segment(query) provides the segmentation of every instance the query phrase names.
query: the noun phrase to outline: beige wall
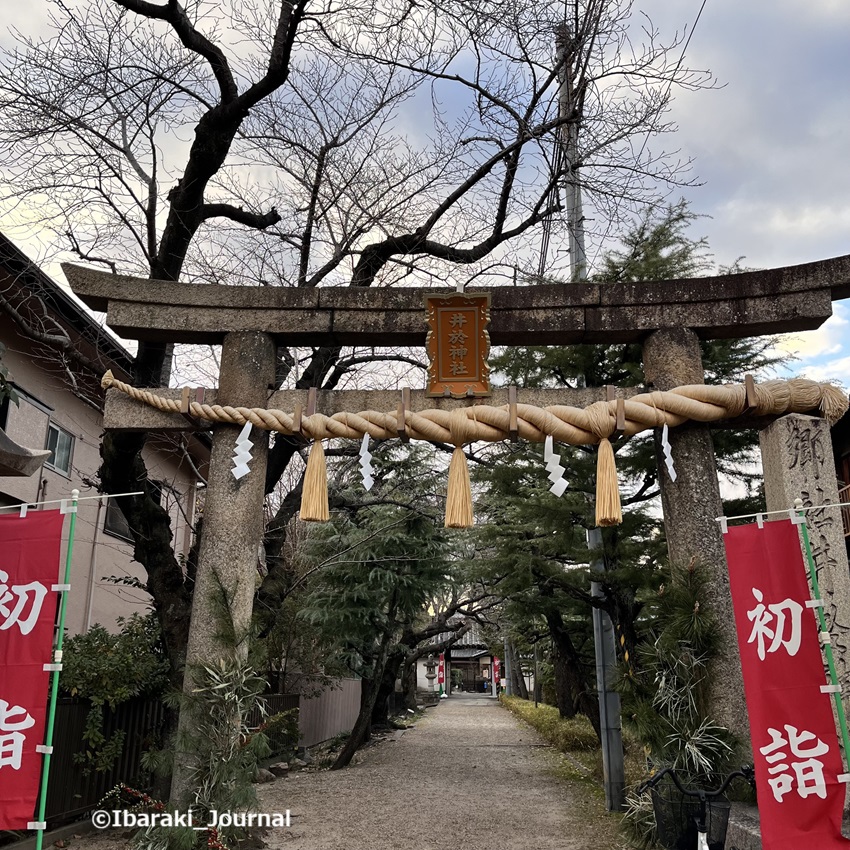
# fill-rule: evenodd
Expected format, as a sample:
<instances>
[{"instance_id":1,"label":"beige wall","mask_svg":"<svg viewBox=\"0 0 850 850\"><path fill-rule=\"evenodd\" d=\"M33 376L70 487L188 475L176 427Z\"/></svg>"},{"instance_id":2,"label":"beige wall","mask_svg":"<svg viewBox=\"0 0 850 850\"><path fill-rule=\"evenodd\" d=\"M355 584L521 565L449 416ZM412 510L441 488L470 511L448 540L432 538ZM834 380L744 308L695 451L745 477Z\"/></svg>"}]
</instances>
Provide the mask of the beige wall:
<instances>
[{"instance_id":1,"label":"beige wall","mask_svg":"<svg viewBox=\"0 0 850 850\"><path fill-rule=\"evenodd\" d=\"M74 436L70 477L45 465L41 472L29 478L0 478L0 505L68 497L72 489L78 488L82 497L96 495L96 475L100 463L99 446L102 429L100 412L74 394L66 380L45 361L41 360L8 320L0 314L0 339L7 348L4 361L12 381L52 411L48 411L22 397L19 406L10 405L6 431L13 440L30 448L46 448L48 422L53 422ZM95 622L115 630L117 617L148 611L150 598L144 591L103 581L110 576L144 578L144 571L132 558L132 544L104 532L105 500L92 499L79 504L67 622L70 633L79 633ZM144 452L151 478L165 483L163 504L171 513L175 552L186 555L190 546L195 498L195 478L190 465L177 446L177 438L163 438L149 441Z\"/></svg>"},{"instance_id":2,"label":"beige wall","mask_svg":"<svg viewBox=\"0 0 850 850\"><path fill-rule=\"evenodd\" d=\"M353 728L360 710L361 691L362 683L360 679L332 679L319 693L301 697L299 708L299 747L313 747L343 732L350 732Z\"/></svg>"}]
</instances>

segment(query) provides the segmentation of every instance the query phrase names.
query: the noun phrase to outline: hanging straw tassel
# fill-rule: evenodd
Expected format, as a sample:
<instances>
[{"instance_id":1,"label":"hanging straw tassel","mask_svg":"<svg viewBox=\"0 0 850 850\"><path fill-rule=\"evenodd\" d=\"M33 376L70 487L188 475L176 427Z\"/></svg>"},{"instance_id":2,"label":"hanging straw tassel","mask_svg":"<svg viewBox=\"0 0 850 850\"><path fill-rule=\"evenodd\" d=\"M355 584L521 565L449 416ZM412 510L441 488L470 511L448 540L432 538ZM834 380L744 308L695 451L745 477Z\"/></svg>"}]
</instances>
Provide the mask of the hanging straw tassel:
<instances>
[{"instance_id":1,"label":"hanging straw tassel","mask_svg":"<svg viewBox=\"0 0 850 850\"><path fill-rule=\"evenodd\" d=\"M615 461L613 449L610 440L606 437L602 437L599 444L597 464L596 513L596 526L610 526L622 524L622 513Z\"/></svg>"},{"instance_id":2,"label":"hanging straw tassel","mask_svg":"<svg viewBox=\"0 0 850 850\"><path fill-rule=\"evenodd\" d=\"M471 488L467 460L462 448L469 429L468 420L463 410L455 410L450 421L450 430L456 447L452 455L449 471L446 507L445 528L470 528L474 523Z\"/></svg>"},{"instance_id":3,"label":"hanging straw tassel","mask_svg":"<svg viewBox=\"0 0 850 850\"><path fill-rule=\"evenodd\" d=\"M327 522L329 518L326 460L321 440L314 441L309 455L304 480L300 513L300 519L304 521Z\"/></svg>"},{"instance_id":4,"label":"hanging straw tassel","mask_svg":"<svg viewBox=\"0 0 850 850\"><path fill-rule=\"evenodd\" d=\"M445 524L446 528L467 528L472 527L474 521L470 480L466 457L461 446L457 446L453 452L449 469Z\"/></svg>"}]
</instances>

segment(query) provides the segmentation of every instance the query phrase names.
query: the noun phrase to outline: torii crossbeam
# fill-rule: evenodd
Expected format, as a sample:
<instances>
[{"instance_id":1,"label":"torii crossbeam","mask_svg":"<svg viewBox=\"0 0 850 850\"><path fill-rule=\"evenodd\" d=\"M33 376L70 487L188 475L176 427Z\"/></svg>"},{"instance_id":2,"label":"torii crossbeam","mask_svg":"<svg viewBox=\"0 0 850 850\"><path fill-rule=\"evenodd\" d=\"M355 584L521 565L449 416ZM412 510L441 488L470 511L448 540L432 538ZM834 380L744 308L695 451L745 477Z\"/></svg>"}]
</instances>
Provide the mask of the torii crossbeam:
<instances>
[{"instance_id":1,"label":"torii crossbeam","mask_svg":"<svg viewBox=\"0 0 850 850\"><path fill-rule=\"evenodd\" d=\"M850 255L843 257L784 268L713 277L645 283L578 283L492 288L490 335L493 345L552 345L638 342L659 328L687 327L704 339L737 338L815 329L832 315L831 301L850 297ZM68 264L62 267L75 294L93 309L107 313L109 327L125 338L149 341L218 344L228 332L258 331L270 334L280 345L422 346L423 342L423 294L440 294L440 289L399 288L395 289L242 287L207 284L184 284L121 276Z\"/></svg>"}]
</instances>

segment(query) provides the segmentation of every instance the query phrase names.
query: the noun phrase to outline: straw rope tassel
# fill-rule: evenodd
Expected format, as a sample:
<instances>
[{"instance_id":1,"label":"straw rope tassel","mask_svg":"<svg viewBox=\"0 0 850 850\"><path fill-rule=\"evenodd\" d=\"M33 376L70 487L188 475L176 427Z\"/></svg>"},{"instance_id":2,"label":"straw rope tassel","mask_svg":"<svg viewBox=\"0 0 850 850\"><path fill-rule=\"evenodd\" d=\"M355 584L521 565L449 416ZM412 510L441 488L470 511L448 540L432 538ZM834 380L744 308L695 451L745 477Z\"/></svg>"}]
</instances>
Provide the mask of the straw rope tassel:
<instances>
[{"instance_id":1,"label":"straw rope tassel","mask_svg":"<svg viewBox=\"0 0 850 850\"><path fill-rule=\"evenodd\" d=\"M471 528L474 522L471 489L467 460L462 447L458 445L453 452L449 469L448 485L446 506L445 527L450 528Z\"/></svg>"},{"instance_id":2,"label":"straw rope tassel","mask_svg":"<svg viewBox=\"0 0 850 850\"><path fill-rule=\"evenodd\" d=\"M597 462L596 501L596 526L610 526L622 524L622 512L613 447L608 437L602 437L599 443Z\"/></svg>"},{"instance_id":3,"label":"straw rope tassel","mask_svg":"<svg viewBox=\"0 0 850 850\"><path fill-rule=\"evenodd\" d=\"M304 480L300 513L300 519L304 521L317 522L327 522L329 518L329 512L326 463L324 450L320 439L314 441L309 455Z\"/></svg>"},{"instance_id":4,"label":"straw rope tassel","mask_svg":"<svg viewBox=\"0 0 850 850\"><path fill-rule=\"evenodd\" d=\"M450 421L452 439L456 446L453 452L449 468L445 523L446 528L470 528L474 523L471 488L467 460L462 447L469 429L469 423L463 411L454 411Z\"/></svg>"}]
</instances>

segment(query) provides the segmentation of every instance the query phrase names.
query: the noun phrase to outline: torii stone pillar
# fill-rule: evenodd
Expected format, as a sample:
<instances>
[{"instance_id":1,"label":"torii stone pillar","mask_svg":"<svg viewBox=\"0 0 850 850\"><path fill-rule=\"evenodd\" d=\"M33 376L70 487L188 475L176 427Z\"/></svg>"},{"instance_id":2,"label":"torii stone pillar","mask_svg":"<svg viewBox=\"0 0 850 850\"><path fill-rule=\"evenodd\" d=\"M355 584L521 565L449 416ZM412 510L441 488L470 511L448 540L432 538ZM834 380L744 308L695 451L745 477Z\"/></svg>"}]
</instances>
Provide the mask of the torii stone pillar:
<instances>
[{"instance_id":1,"label":"torii stone pillar","mask_svg":"<svg viewBox=\"0 0 850 850\"><path fill-rule=\"evenodd\" d=\"M763 467L767 511L790 509L798 497L806 507L839 503L829 424L824 419L798 414L790 414L776 420L759 433ZM829 625L837 672L842 685L847 688L850 663L850 573L840 511L832 509L806 511L806 519L821 592Z\"/></svg>"},{"instance_id":2,"label":"torii stone pillar","mask_svg":"<svg viewBox=\"0 0 850 850\"><path fill-rule=\"evenodd\" d=\"M660 432L656 430L656 449L665 528L670 559L673 563L686 564L695 556L710 573L706 602L717 619L721 634L720 651L712 672L709 696L712 720L728 728L739 740L745 752L750 748L749 729L724 545L717 517L723 514L711 434L707 425L691 423L669 430L669 438L678 480L671 481L666 470L660 445ZM654 389L669 390L677 386L704 383L704 372L698 338L694 332L686 328L656 330L643 344L643 359L646 382Z\"/></svg>"},{"instance_id":3,"label":"torii stone pillar","mask_svg":"<svg viewBox=\"0 0 850 850\"><path fill-rule=\"evenodd\" d=\"M193 686L192 665L216 662L220 659L235 656L245 658L248 650L247 633L250 625L257 574L258 550L263 534L263 507L269 432L254 428L249 436L253 444L250 473L238 480L232 474L234 447L240 428L232 425L214 425L212 450L204 510L204 526L194 591L183 692L189 692ZM223 340L217 404L265 408L275 369L275 345L270 335L260 332L230 332ZM171 803L183 806L192 802L191 755L177 750L171 792ZM192 712L181 710L178 737L192 730ZM238 642L221 638L229 632Z\"/></svg>"}]
</instances>

